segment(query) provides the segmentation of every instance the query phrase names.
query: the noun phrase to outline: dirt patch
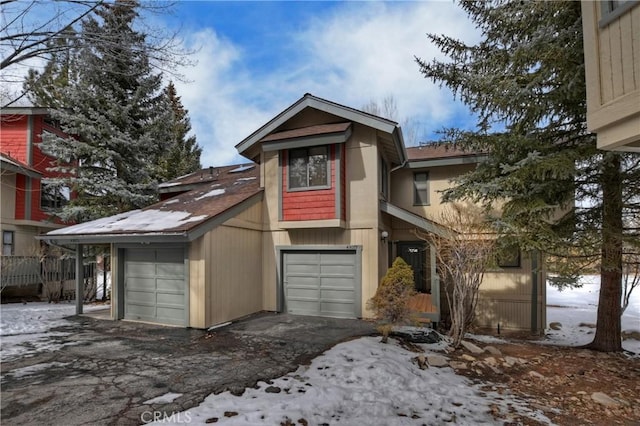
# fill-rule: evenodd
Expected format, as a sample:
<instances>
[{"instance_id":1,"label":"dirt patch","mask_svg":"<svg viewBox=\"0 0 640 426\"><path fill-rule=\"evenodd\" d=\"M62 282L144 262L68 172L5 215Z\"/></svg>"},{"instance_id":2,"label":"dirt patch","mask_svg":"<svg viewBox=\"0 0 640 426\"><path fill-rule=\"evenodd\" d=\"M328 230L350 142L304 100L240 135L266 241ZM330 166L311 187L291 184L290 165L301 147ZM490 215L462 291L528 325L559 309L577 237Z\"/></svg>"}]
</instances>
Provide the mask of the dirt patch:
<instances>
[{"instance_id":1,"label":"dirt patch","mask_svg":"<svg viewBox=\"0 0 640 426\"><path fill-rule=\"evenodd\" d=\"M486 386L486 390L503 391L501 385L528 402L532 408L540 409L556 424L569 425L640 424L640 360L630 358L623 354L610 354L575 348L565 348L525 342L500 344L477 344L486 350L479 354L472 354L467 350L461 348L449 354L451 360L460 363L455 372L482 383L493 383ZM538 424L535 420L522 418L523 424ZM498 350L490 354L485 347L490 346Z\"/></svg>"}]
</instances>

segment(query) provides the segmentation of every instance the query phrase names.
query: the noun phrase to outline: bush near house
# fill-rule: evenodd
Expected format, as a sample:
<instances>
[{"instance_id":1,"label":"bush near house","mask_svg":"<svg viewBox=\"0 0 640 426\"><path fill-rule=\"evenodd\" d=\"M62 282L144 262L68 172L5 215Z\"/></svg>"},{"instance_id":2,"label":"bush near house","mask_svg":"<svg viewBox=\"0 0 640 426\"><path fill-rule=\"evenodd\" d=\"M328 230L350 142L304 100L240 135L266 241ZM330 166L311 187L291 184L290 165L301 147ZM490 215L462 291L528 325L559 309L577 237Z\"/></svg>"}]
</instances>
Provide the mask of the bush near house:
<instances>
[{"instance_id":1,"label":"bush near house","mask_svg":"<svg viewBox=\"0 0 640 426\"><path fill-rule=\"evenodd\" d=\"M389 333L393 325L403 322L409 319L410 315L410 310L408 304L410 298L415 294L414 285L414 276L412 268L399 256L388 270L377 289L375 296L369 302L369 308L373 310L377 318L383 322L380 330L383 335L383 342L387 341Z\"/></svg>"}]
</instances>

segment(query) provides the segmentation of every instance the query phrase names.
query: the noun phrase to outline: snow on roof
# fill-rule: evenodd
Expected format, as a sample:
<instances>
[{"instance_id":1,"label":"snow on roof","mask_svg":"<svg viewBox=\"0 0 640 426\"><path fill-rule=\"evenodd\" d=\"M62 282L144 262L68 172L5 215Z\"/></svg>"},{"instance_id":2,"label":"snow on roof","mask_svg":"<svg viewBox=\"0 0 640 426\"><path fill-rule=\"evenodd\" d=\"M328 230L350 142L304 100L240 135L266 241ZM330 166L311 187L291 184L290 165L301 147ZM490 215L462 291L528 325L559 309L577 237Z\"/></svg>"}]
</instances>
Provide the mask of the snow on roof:
<instances>
[{"instance_id":1,"label":"snow on roof","mask_svg":"<svg viewBox=\"0 0 640 426\"><path fill-rule=\"evenodd\" d=\"M108 217L95 220L76 225L71 226L50 232L50 234L61 235L72 235L93 234L136 231L138 232L161 231L166 229L177 228L187 223L200 221L206 218L206 215L202 215L194 216L190 213L185 211L165 211L153 209L135 210Z\"/></svg>"},{"instance_id":2,"label":"snow on roof","mask_svg":"<svg viewBox=\"0 0 640 426\"><path fill-rule=\"evenodd\" d=\"M195 200L200 200L205 198L210 197L221 195L225 193L226 192L224 188L220 188L222 189L214 189L200 196L195 198Z\"/></svg>"},{"instance_id":3,"label":"snow on roof","mask_svg":"<svg viewBox=\"0 0 640 426\"><path fill-rule=\"evenodd\" d=\"M255 164L246 164L248 165L243 165L238 167L234 169L229 171L229 173L237 173L253 169L255 166Z\"/></svg>"}]
</instances>

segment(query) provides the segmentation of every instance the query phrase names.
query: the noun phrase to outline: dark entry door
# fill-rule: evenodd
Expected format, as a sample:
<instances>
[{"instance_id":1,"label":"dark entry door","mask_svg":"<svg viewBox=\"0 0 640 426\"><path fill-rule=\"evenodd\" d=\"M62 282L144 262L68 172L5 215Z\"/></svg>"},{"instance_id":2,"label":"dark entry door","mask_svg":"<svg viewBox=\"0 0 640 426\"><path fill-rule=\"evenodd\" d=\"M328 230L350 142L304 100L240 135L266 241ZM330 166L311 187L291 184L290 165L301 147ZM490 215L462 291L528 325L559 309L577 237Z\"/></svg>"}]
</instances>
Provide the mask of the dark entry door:
<instances>
[{"instance_id":1,"label":"dark entry door","mask_svg":"<svg viewBox=\"0 0 640 426\"><path fill-rule=\"evenodd\" d=\"M402 258L405 262L411 266L414 272L415 290L424 294L430 292L430 290L427 286L426 273L427 258L426 253L426 243L422 241L415 242L397 242L397 255Z\"/></svg>"}]
</instances>

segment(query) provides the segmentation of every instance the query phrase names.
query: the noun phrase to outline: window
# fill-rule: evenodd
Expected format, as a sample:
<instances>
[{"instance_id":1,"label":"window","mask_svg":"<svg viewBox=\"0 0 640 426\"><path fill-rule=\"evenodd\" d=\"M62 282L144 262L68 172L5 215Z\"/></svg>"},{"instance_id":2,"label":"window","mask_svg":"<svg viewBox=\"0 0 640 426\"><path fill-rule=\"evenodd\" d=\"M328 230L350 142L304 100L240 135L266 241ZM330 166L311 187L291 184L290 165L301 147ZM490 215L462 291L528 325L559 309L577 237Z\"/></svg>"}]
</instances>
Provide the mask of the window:
<instances>
[{"instance_id":1,"label":"window","mask_svg":"<svg viewBox=\"0 0 640 426\"><path fill-rule=\"evenodd\" d=\"M609 0L600 2L601 8L601 18L599 22L599 25L601 28L606 26L620 17L636 5L637 5L637 1L627 0Z\"/></svg>"},{"instance_id":2,"label":"window","mask_svg":"<svg viewBox=\"0 0 640 426\"><path fill-rule=\"evenodd\" d=\"M380 186L380 191L384 198L388 200L389 182L389 173L387 164L383 157L380 160L380 179L381 177Z\"/></svg>"},{"instance_id":3,"label":"window","mask_svg":"<svg viewBox=\"0 0 640 426\"><path fill-rule=\"evenodd\" d=\"M43 211L59 209L67 204L70 198L70 190L66 187L62 187L50 184L42 183L41 186L41 195L40 206Z\"/></svg>"},{"instance_id":4,"label":"window","mask_svg":"<svg viewBox=\"0 0 640 426\"><path fill-rule=\"evenodd\" d=\"M414 205L429 205L429 197L428 172L419 172L414 174Z\"/></svg>"},{"instance_id":5,"label":"window","mask_svg":"<svg viewBox=\"0 0 640 426\"><path fill-rule=\"evenodd\" d=\"M521 265L521 259L519 247L511 245L503 250L499 252L497 262L499 267L504 268L519 268Z\"/></svg>"},{"instance_id":6,"label":"window","mask_svg":"<svg viewBox=\"0 0 640 426\"><path fill-rule=\"evenodd\" d=\"M15 249L14 251L15 246L14 241L14 232L12 231L3 231L2 250L2 255L6 256L10 256L14 254Z\"/></svg>"},{"instance_id":7,"label":"window","mask_svg":"<svg viewBox=\"0 0 640 426\"><path fill-rule=\"evenodd\" d=\"M318 147L314 147L298 149L293 149L289 151L288 173L289 189L293 189L330 188L330 183L329 179L330 173L330 165L328 160L329 154L328 146L322 146Z\"/></svg>"}]
</instances>

